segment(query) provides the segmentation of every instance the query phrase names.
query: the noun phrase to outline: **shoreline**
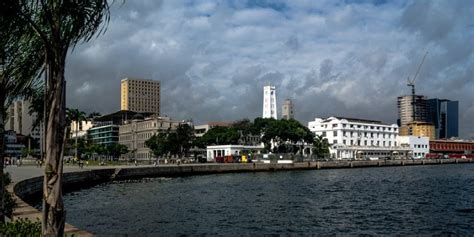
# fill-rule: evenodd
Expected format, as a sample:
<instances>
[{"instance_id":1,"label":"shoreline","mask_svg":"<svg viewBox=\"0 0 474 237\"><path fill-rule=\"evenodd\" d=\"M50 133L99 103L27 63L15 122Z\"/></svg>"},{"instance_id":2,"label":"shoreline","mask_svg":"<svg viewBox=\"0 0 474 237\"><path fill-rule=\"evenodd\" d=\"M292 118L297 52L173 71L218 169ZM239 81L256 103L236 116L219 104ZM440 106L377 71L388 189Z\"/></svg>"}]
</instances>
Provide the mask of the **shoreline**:
<instances>
[{"instance_id":1,"label":"shoreline","mask_svg":"<svg viewBox=\"0 0 474 237\"><path fill-rule=\"evenodd\" d=\"M339 169L362 168L403 166L426 165L459 164L470 164L474 163L474 159L438 159L436 160L388 160L366 161L325 161L303 162L288 164L281 164L273 163L269 164L259 163L230 163L192 164L137 167L122 167L85 169L80 171L67 172L63 174L63 193L94 186L103 183L119 180L128 180L157 177L171 177L184 176L229 173L268 172L300 170ZM41 212L31 205L36 200L41 199L43 178L42 175L30 178L15 180L7 189L14 194L17 205L11 219L27 218L33 221L41 217ZM77 236L93 236L92 234L66 223L65 234L73 234Z\"/></svg>"}]
</instances>

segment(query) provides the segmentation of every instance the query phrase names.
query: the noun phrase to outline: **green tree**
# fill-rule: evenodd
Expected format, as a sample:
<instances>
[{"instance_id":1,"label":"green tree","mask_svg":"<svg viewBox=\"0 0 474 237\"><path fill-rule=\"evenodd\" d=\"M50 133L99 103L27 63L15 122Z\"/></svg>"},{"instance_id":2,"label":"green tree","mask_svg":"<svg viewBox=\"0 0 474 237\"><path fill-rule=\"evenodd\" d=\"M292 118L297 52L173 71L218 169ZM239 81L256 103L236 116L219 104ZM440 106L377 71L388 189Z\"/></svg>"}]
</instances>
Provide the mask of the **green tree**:
<instances>
[{"instance_id":1,"label":"green tree","mask_svg":"<svg viewBox=\"0 0 474 237\"><path fill-rule=\"evenodd\" d=\"M158 133L160 134L156 134L151 137L146 141L145 142L145 146L146 146L151 149L152 152L155 157L159 158L169 153L170 151L168 144L168 133Z\"/></svg>"},{"instance_id":2,"label":"green tree","mask_svg":"<svg viewBox=\"0 0 474 237\"><path fill-rule=\"evenodd\" d=\"M97 112L91 112L87 117L87 119L93 119L97 117L100 117L101 115L101 113Z\"/></svg>"},{"instance_id":3,"label":"green tree","mask_svg":"<svg viewBox=\"0 0 474 237\"><path fill-rule=\"evenodd\" d=\"M240 135L237 129L232 127L222 127L219 126L209 129L203 136L201 140L203 144L208 145L216 145L233 144L237 144L239 140L240 136Z\"/></svg>"},{"instance_id":4,"label":"green tree","mask_svg":"<svg viewBox=\"0 0 474 237\"><path fill-rule=\"evenodd\" d=\"M25 0L4 0L5 11L10 12L13 18L27 25L25 29L35 34L29 39L40 39L34 41L40 43L44 54L45 72L47 76L46 101L47 108L46 113L46 153L43 198L42 234L48 236L62 236L64 231L65 216L64 206L62 198L62 158L65 140L66 129L65 108L65 79L64 75L66 60L69 50L80 42L90 40L100 28L101 24L109 19L109 6L107 0L66 0L62 1L56 0L33 1Z\"/></svg>"},{"instance_id":5,"label":"green tree","mask_svg":"<svg viewBox=\"0 0 474 237\"><path fill-rule=\"evenodd\" d=\"M117 144L113 144L106 147L108 155L112 156L114 159L118 159L120 156L129 152L128 148L126 145L115 143Z\"/></svg>"},{"instance_id":6,"label":"green tree","mask_svg":"<svg viewBox=\"0 0 474 237\"><path fill-rule=\"evenodd\" d=\"M184 123L183 124L179 124L176 130L176 141L179 146L178 154L181 156L187 156L195 138L194 135L194 128L189 125L190 124Z\"/></svg>"},{"instance_id":7,"label":"green tree","mask_svg":"<svg viewBox=\"0 0 474 237\"><path fill-rule=\"evenodd\" d=\"M273 152L296 152L299 150L301 150L304 143L312 143L314 135L308 128L297 121L292 119L288 120L276 120L272 118L256 118L254 121L254 126L253 130L259 132L262 136L262 142L264 143L267 150L270 150L272 142L275 145ZM300 144L301 148L296 147L295 144Z\"/></svg>"},{"instance_id":8,"label":"green tree","mask_svg":"<svg viewBox=\"0 0 474 237\"><path fill-rule=\"evenodd\" d=\"M3 174L4 155L4 140L6 109L11 101L18 97L28 97L31 93L35 84L35 79L37 79L42 65L42 59L43 55L38 44L29 38L30 34L24 22L15 17L14 12L9 11L9 7L10 1L0 1L0 178ZM0 223L5 222L5 201L4 196L6 184L0 180Z\"/></svg>"},{"instance_id":9,"label":"green tree","mask_svg":"<svg viewBox=\"0 0 474 237\"><path fill-rule=\"evenodd\" d=\"M317 156L318 157L327 157L329 154L329 145L330 147L328 140L321 135L316 135L314 139L313 146L313 154Z\"/></svg>"}]
</instances>

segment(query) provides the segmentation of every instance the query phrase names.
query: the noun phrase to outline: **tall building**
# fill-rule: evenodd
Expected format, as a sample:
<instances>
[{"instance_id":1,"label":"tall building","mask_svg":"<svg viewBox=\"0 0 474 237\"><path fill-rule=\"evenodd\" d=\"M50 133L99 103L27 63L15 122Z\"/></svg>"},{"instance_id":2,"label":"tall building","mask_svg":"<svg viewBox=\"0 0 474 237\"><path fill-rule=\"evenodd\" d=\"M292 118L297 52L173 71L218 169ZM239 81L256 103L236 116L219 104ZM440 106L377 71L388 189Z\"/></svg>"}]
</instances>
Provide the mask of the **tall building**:
<instances>
[{"instance_id":1,"label":"tall building","mask_svg":"<svg viewBox=\"0 0 474 237\"><path fill-rule=\"evenodd\" d=\"M416 95L415 98L416 103L415 104L415 118L413 118L413 105L412 101L413 99L412 95L406 95L404 96L400 96L397 100L399 116L399 120L398 124L400 127L407 126L409 123L417 121L418 122L428 122L428 117L429 113L428 109L427 98L421 95Z\"/></svg>"},{"instance_id":2,"label":"tall building","mask_svg":"<svg viewBox=\"0 0 474 237\"><path fill-rule=\"evenodd\" d=\"M292 101L290 99L286 99L283 104L282 107L282 119L294 119L294 113Z\"/></svg>"},{"instance_id":3,"label":"tall building","mask_svg":"<svg viewBox=\"0 0 474 237\"><path fill-rule=\"evenodd\" d=\"M316 118L308 123L309 130L325 138L331 146L329 149L332 157L336 159L363 159L380 158L396 156L407 156L411 149L408 147L402 147L397 143L398 133L398 126L395 124L384 124L379 121L352 118L336 117L331 117L327 118Z\"/></svg>"},{"instance_id":4,"label":"tall building","mask_svg":"<svg viewBox=\"0 0 474 237\"><path fill-rule=\"evenodd\" d=\"M435 135L437 139L447 139L459 136L459 101L452 101L444 99L433 98L428 100L429 114L429 122L433 123L435 128Z\"/></svg>"},{"instance_id":5,"label":"tall building","mask_svg":"<svg viewBox=\"0 0 474 237\"><path fill-rule=\"evenodd\" d=\"M275 86L264 86L263 106L263 113L262 118L272 118L277 119L277 115L276 98L276 91Z\"/></svg>"},{"instance_id":6,"label":"tall building","mask_svg":"<svg viewBox=\"0 0 474 237\"><path fill-rule=\"evenodd\" d=\"M5 124L5 130L12 130L19 134L30 136L38 140L42 140L42 126L39 126L33 129L33 123L36 118L36 114L29 114L29 108L31 104L28 100L17 100L12 103L9 107Z\"/></svg>"},{"instance_id":7,"label":"tall building","mask_svg":"<svg viewBox=\"0 0 474 237\"><path fill-rule=\"evenodd\" d=\"M139 112L148 112L153 113L156 115L160 115L160 82L155 80L137 79L126 78L121 80L121 110L127 110Z\"/></svg>"}]
</instances>

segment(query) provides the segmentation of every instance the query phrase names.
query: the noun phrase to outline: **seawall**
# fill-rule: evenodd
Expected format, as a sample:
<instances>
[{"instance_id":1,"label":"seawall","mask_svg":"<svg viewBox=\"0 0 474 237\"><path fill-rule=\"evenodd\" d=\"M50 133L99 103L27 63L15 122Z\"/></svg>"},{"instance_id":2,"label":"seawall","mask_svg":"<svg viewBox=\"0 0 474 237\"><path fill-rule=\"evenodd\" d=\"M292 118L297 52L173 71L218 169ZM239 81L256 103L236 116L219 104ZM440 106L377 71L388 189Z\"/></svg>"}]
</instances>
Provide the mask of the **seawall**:
<instances>
[{"instance_id":1,"label":"seawall","mask_svg":"<svg viewBox=\"0 0 474 237\"><path fill-rule=\"evenodd\" d=\"M170 165L151 167L139 167L105 168L92 169L76 172L63 173L63 193L73 190L90 187L97 184L104 183L115 180L124 180L145 178L152 177L165 177L224 173L259 172L298 170L325 169L352 168L400 166L422 165L460 164L467 163L474 163L474 159L441 159L437 160L391 160L369 161L333 161L311 162L302 162L290 164L277 164L249 163L240 164L236 163L226 164L200 164ZM14 219L20 218L41 219L41 212L30 205L41 198L43 179L41 176L28 179L21 180L8 187L16 196L17 206L12 217ZM66 224L65 232L69 234L73 233L77 236L92 236L87 231L81 230L71 225Z\"/></svg>"}]
</instances>

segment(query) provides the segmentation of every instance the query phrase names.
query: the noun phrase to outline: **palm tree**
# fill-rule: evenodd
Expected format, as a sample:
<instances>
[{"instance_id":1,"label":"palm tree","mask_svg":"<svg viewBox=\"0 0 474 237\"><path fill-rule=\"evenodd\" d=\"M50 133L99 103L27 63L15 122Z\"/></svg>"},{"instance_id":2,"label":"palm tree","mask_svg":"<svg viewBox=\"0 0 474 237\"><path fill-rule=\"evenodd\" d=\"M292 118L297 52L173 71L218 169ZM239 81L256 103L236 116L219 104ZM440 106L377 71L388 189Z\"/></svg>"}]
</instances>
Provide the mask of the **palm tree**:
<instances>
[{"instance_id":1,"label":"palm tree","mask_svg":"<svg viewBox=\"0 0 474 237\"><path fill-rule=\"evenodd\" d=\"M75 157L78 158L78 137L79 125L81 122L86 121L86 116L85 112L81 111L77 109L67 109L67 117L68 117L70 121L74 121L76 126L75 127Z\"/></svg>"},{"instance_id":2,"label":"palm tree","mask_svg":"<svg viewBox=\"0 0 474 237\"><path fill-rule=\"evenodd\" d=\"M97 117L99 117L102 115L98 112L92 112L86 117L89 119L93 119Z\"/></svg>"},{"instance_id":3,"label":"palm tree","mask_svg":"<svg viewBox=\"0 0 474 237\"><path fill-rule=\"evenodd\" d=\"M62 165L66 131L65 106L65 80L64 76L66 59L69 50L79 43L88 41L98 32L106 29L100 25L109 20L109 5L107 0L43 0L39 1L23 0L2 0L5 4L6 10L14 14L16 19L26 23L28 31L36 33L32 38L38 38L44 53L45 72L47 76L46 91L46 139L46 148L45 171L43 186L43 201L42 234L48 236L62 236L64 231L65 217L64 205L62 198Z\"/></svg>"},{"instance_id":4,"label":"palm tree","mask_svg":"<svg viewBox=\"0 0 474 237\"><path fill-rule=\"evenodd\" d=\"M42 66L42 52L35 40L29 37L30 36L25 29L25 25L20 21L12 16L12 12L7 10L9 1L1 1L0 4L0 175L1 179L0 184L0 223L5 222L5 205L4 201L5 185L3 178L4 152L4 133L6 113L6 109L11 101L17 97L28 97L33 90L35 84L33 80L38 78L39 72Z\"/></svg>"},{"instance_id":5,"label":"palm tree","mask_svg":"<svg viewBox=\"0 0 474 237\"><path fill-rule=\"evenodd\" d=\"M313 146L314 146L313 150L313 154L317 155L318 158L321 157L327 156L329 153L329 145L330 147L328 140L321 135L316 135L314 139Z\"/></svg>"}]
</instances>

